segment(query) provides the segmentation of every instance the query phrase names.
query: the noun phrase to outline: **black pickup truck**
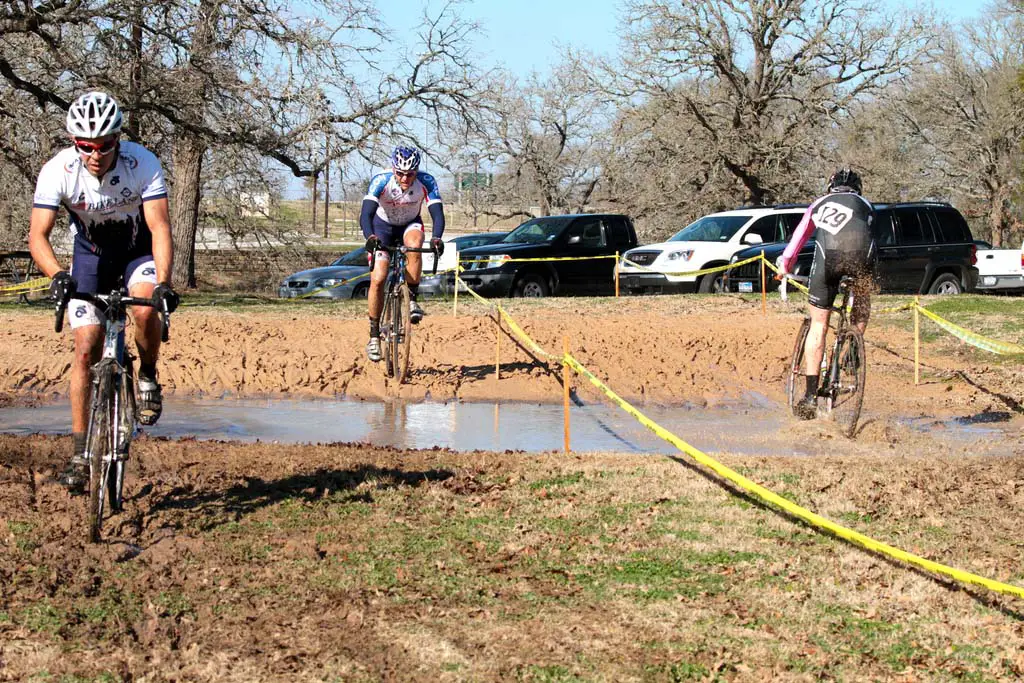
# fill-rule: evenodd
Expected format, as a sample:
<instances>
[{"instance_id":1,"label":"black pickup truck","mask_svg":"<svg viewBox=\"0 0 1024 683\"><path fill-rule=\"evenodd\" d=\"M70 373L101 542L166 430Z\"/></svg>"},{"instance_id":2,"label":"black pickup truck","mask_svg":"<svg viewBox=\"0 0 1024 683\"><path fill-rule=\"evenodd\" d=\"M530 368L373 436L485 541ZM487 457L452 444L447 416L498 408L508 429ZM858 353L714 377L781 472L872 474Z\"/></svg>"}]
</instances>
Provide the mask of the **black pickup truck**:
<instances>
[{"instance_id":1,"label":"black pickup truck","mask_svg":"<svg viewBox=\"0 0 1024 683\"><path fill-rule=\"evenodd\" d=\"M601 295L614 293L614 258L554 261L518 261L514 259L539 259L569 257L614 256L638 245L635 229L628 216L617 214L577 214L538 217L521 224L499 242L462 251L459 256L464 269L461 277L474 291L484 296L540 297L565 294Z\"/></svg>"}]
</instances>

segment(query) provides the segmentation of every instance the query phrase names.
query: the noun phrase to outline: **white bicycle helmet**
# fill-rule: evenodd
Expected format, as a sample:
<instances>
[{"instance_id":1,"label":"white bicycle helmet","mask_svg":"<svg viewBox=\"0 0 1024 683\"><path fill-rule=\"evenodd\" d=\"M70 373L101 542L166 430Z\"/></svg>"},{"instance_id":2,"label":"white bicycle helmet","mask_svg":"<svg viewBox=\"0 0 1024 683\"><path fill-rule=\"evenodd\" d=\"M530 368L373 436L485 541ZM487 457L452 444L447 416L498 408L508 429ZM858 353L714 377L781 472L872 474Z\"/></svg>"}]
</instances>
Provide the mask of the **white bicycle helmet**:
<instances>
[{"instance_id":1,"label":"white bicycle helmet","mask_svg":"<svg viewBox=\"0 0 1024 683\"><path fill-rule=\"evenodd\" d=\"M415 148L407 146L396 146L391 157L392 166L396 171L407 172L416 171L420 165L421 159L421 153Z\"/></svg>"},{"instance_id":2,"label":"white bicycle helmet","mask_svg":"<svg viewBox=\"0 0 1024 683\"><path fill-rule=\"evenodd\" d=\"M122 124L122 113L116 101L109 95L100 91L93 91L84 94L77 98L70 106L67 114L66 125L68 133L74 137L89 139L95 139L120 132Z\"/></svg>"}]
</instances>

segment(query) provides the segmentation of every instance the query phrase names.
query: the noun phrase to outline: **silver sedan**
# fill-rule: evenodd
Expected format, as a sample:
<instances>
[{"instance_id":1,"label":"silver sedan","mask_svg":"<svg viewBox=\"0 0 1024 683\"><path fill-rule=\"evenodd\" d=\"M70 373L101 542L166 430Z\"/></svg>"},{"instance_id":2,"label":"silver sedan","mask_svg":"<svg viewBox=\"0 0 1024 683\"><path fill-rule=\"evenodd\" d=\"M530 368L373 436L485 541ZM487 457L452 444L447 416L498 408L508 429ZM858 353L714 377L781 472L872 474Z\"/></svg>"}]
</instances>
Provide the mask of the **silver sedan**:
<instances>
[{"instance_id":1,"label":"silver sedan","mask_svg":"<svg viewBox=\"0 0 1024 683\"><path fill-rule=\"evenodd\" d=\"M366 298L369 285L367 254L365 248L361 247L346 254L327 266L301 271L287 277L279 286L278 295L283 298L326 298L335 299Z\"/></svg>"}]
</instances>

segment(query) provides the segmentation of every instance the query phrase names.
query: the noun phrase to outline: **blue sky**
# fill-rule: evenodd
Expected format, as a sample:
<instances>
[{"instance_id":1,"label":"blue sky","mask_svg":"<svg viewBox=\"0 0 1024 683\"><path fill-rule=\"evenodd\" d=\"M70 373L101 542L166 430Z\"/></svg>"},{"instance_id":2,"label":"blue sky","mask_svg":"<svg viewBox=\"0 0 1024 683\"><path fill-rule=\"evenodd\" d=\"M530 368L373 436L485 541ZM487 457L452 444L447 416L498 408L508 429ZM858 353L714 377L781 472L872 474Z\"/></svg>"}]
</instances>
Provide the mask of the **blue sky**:
<instances>
[{"instance_id":1,"label":"blue sky","mask_svg":"<svg viewBox=\"0 0 1024 683\"><path fill-rule=\"evenodd\" d=\"M620 2L616 0L464 0L453 5L462 17L479 25L481 30L475 36L474 49L483 67L504 67L520 78L526 78L533 71L543 76L558 59L561 49L568 47L584 49L597 54L614 55L617 50ZM385 22L394 32L397 39L414 39L412 32L421 20L425 6L434 15L448 0L401 0L391 3L380 3L377 8ZM932 0L922 5L934 8L934 16L956 22L978 17L988 3L980 0ZM353 177L383 170L383 165L373 172L356 159L350 159ZM896 0L880 0L881 4L895 10L906 9L919 4ZM298 181L290 181L288 196L300 196L306 192ZM424 167L429 173L441 171L433 168L428 157Z\"/></svg>"},{"instance_id":2,"label":"blue sky","mask_svg":"<svg viewBox=\"0 0 1024 683\"><path fill-rule=\"evenodd\" d=\"M504 0L468 0L456 6L463 16L479 23L484 32L475 40L478 53L491 66L504 66L522 78L534 70L544 75L548 66L559 57L559 45L586 49L599 54L614 54L618 41L617 34L620 3L615 0L519 0L515 3ZM935 0L924 5L933 7L935 15L953 21L974 18L980 14L987 3L979 0ZM417 0L405 0L391 5L380 5L379 10L397 29L402 21L416 22L421 15L421 10L409 11ZM908 8L918 4L891 0L881 0L883 5L895 9ZM436 0L426 5L433 10L440 6Z\"/></svg>"}]
</instances>

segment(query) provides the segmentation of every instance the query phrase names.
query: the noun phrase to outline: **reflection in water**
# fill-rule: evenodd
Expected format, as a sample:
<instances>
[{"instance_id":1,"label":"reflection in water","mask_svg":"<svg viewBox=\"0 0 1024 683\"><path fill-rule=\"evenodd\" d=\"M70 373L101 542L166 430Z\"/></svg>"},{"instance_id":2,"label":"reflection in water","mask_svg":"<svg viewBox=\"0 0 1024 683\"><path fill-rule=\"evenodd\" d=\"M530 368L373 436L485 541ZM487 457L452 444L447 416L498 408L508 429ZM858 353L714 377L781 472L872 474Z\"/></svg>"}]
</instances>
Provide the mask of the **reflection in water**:
<instances>
[{"instance_id":1,"label":"reflection in water","mask_svg":"<svg viewBox=\"0 0 1024 683\"><path fill-rule=\"evenodd\" d=\"M557 451L563 449L563 417L560 404L427 402L338 400L334 401L261 400L185 400L168 398L160 424L145 431L157 436L295 443L364 442L401 448L445 447L460 450L492 450ZM644 406L648 416L704 451L780 455L798 454L784 428L788 425L783 408L760 396L753 395L744 400L709 408ZM571 406L571 446L574 451L604 451L646 453L675 453L675 449L658 438L618 408L605 404ZM28 408L0 408L0 432L68 434L70 419L67 403ZM989 439L1002 434L997 427L977 424L940 431L936 438L956 442L962 439Z\"/></svg>"}]
</instances>

